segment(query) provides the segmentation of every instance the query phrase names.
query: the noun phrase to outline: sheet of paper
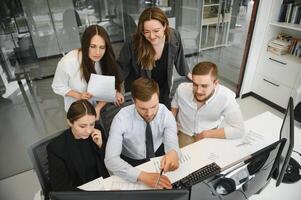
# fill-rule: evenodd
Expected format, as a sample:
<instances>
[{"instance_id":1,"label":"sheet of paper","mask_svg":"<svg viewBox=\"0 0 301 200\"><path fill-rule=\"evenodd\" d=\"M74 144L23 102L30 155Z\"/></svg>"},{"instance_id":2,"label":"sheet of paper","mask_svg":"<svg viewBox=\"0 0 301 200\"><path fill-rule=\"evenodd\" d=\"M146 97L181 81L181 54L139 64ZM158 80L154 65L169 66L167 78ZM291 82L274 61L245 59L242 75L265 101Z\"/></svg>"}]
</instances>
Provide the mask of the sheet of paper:
<instances>
[{"instance_id":1,"label":"sheet of paper","mask_svg":"<svg viewBox=\"0 0 301 200\"><path fill-rule=\"evenodd\" d=\"M180 164L178 169L174 171L165 173L164 175L168 177L172 183L175 182L188 175L192 172L191 165L192 167L192 162L191 158L189 154L185 152L184 154L182 151L181 155L182 154L179 162ZM157 158L152 158L151 161L154 164L156 172L160 173L160 165L162 157L155 157Z\"/></svg>"},{"instance_id":2,"label":"sheet of paper","mask_svg":"<svg viewBox=\"0 0 301 200\"><path fill-rule=\"evenodd\" d=\"M153 189L141 183L132 183L124 180L119 177L116 176L112 178L111 182L111 186L108 188L106 189L111 190L146 190Z\"/></svg>"},{"instance_id":3,"label":"sheet of paper","mask_svg":"<svg viewBox=\"0 0 301 200\"><path fill-rule=\"evenodd\" d=\"M93 99L97 101L103 101L110 102L114 102L115 98L115 77L113 76L107 76L95 74L91 74L90 79L88 85L87 92L91 93L93 95Z\"/></svg>"},{"instance_id":4,"label":"sheet of paper","mask_svg":"<svg viewBox=\"0 0 301 200\"><path fill-rule=\"evenodd\" d=\"M98 178L94 180L80 186L77 188L87 191L96 191L105 190L103 182L103 178L101 177L99 178Z\"/></svg>"},{"instance_id":5,"label":"sheet of paper","mask_svg":"<svg viewBox=\"0 0 301 200\"><path fill-rule=\"evenodd\" d=\"M265 139L264 135L257 133L251 130L249 130L245 136L241 139L240 143L237 144L236 147L243 148L248 151L252 153L266 146L265 143Z\"/></svg>"}]
</instances>

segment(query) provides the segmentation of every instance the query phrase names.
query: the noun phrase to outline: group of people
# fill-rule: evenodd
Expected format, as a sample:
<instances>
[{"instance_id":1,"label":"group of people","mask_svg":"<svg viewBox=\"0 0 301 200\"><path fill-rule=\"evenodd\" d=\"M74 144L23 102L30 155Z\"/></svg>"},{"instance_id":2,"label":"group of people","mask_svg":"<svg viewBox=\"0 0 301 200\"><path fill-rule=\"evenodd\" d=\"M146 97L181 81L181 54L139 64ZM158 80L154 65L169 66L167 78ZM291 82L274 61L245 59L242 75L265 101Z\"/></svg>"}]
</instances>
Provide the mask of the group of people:
<instances>
[{"instance_id":1,"label":"group of people","mask_svg":"<svg viewBox=\"0 0 301 200\"><path fill-rule=\"evenodd\" d=\"M171 188L171 181L163 174L159 180L160 173L151 173L134 168L138 165L148 161L153 157L162 156L160 168L165 172L174 171L179 167L180 147L187 145L204 138L238 138L244 134L243 118L233 92L227 88L219 84L217 66L210 62L201 62L194 67L191 74L186 63L180 36L177 31L169 27L167 18L164 12L157 7L145 9L140 16L137 29L131 38L125 42L119 56L116 60L106 31L98 25L89 26L85 31L81 40L81 48L70 52L59 61L52 86L54 92L63 96L67 113L67 121L69 128L51 142L47 147L50 182L53 190L57 191L76 190L78 186L101 176L105 178L113 174L131 182L141 182L151 187L158 188ZM112 122L108 138L107 139L102 128L96 121L100 118L100 113L106 102L94 101L92 95L86 91L91 73L115 76L116 82L115 106L123 105L124 99L123 92L125 88L130 90L134 104L124 107L117 113ZM188 78L191 82L179 84L172 101L170 97L172 82L173 65L179 74ZM221 126L222 121L228 125Z\"/></svg>"}]
</instances>

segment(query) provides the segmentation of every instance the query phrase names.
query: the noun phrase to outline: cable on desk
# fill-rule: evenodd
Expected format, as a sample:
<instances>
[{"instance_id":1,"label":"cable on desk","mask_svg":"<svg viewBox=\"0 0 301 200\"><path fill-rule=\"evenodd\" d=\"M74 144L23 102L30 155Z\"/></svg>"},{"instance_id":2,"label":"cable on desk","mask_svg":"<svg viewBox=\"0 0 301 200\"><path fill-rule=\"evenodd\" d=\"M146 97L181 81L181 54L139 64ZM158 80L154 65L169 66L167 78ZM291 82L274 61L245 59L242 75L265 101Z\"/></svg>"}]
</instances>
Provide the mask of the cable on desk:
<instances>
[{"instance_id":1,"label":"cable on desk","mask_svg":"<svg viewBox=\"0 0 301 200\"><path fill-rule=\"evenodd\" d=\"M247 200L249 200L245 193L244 192L240 190L235 190L241 192L245 198Z\"/></svg>"}]
</instances>

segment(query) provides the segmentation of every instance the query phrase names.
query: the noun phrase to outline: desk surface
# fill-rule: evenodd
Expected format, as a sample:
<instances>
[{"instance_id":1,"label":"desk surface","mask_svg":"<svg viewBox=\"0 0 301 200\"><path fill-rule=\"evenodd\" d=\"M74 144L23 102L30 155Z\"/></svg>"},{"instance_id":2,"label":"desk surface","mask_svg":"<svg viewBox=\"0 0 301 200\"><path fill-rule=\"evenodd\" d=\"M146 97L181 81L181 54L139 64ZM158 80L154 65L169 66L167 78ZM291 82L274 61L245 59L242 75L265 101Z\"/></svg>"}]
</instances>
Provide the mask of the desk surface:
<instances>
[{"instance_id":1,"label":"desk surface","mask_svg":"<svg viewBox=\"0 0 301 200\"><path fill-rule=\"evenodd\" d=\"M243 139L229 140L207 138L187 146L181 149L183 155L189 155L191 161L189 171L192 172L212 162L216 162L221 168L225 168L244 159L249 157L251 153L253 153L262 148L278 140L282 123L282 119L269 112L265 112L257 116L245 121L246 131L246 136L250 133L260 135L263 139L254 145L238 145L242 143ZM123 189L148 189L148 187L140 183L134 184L126 181L116 176L112 176L103 180L99 178L81 186L82 189L91 190L100 190ZM301 140L301 129L295 127L295 150L300 152L301 148L300 144ZM155 164L151 161L138 166L138 168L145 171L156 172ZM185 175L175 177L173 175L166 174L173 182L185 176ZM271 184L275 185L272 181ZM183 171L179 172L183 174Z\"/></svg>"}]
</instances>

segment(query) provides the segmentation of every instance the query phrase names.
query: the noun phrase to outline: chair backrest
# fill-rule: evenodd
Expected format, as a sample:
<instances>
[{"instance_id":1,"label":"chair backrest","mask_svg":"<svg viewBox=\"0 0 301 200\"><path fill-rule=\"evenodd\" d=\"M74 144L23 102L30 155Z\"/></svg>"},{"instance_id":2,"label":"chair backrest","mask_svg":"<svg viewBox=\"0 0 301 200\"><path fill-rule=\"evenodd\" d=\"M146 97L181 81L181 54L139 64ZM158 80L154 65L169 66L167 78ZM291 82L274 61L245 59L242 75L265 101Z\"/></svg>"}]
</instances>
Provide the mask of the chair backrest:
<instances>
[{"instance_id":1,"label":"chair backrest","mask_svg":"<svg viewBox=\"0 0 301 200\"><path fill-rule=\"evenodd\" d=\"M48 167L47 150L46 148L49 143L50 142L57 136L63 132L65 130L61 130L40 140L33 144L28 147L28 153L32 162L33 166L34 169L36 173L41 186L44 197L44 199L49 199L48 195L50 190L51 190L51 187L49 179Z\"/></svg>"},{"instance_id":2,"label":"chair backrest","mask_svg":"<svg viewBox=\"0 0 301 200\"><path fill-rule=\"evenodd\" d=\"M101 117L106 136L108 137L109 132L112 121L116 114L118 113L120 109L129 105L133 104L132 98L130 93L127 93L124 95L125 101L120 107L115 106L113 103L109 103L106 105L101 113Z\"/></svg>"}]
</instances>

